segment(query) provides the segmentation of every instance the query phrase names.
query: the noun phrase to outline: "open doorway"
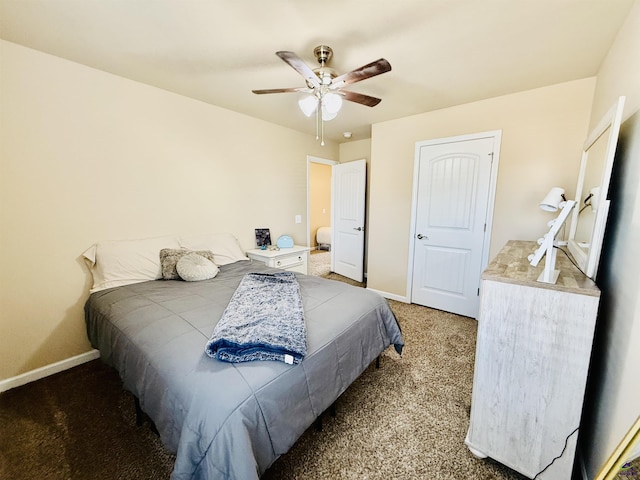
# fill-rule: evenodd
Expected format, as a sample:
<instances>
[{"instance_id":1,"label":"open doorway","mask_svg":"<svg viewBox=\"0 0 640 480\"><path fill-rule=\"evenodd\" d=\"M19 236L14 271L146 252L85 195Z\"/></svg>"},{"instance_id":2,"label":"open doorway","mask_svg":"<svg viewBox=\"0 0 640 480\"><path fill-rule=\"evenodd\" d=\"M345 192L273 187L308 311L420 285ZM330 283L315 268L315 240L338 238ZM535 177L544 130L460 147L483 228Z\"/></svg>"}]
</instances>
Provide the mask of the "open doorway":
<instances>
[{"instance_id":1,"label":"open doorway","mask_svg":"<svg viewBox=\"0 0 640 480\"><path fill-rule=\"evenodd\" d=\"M332 170L332 165L336 165L338 162L317 157L307 156L307 170L308 174L307 197L307 216L308 220L307 243L312 250L330 250L331 241L332 211L332 188L331 184Z\"/></svg>"},{"instance_id":2,"label":"open doorway","mask_svg":"<svg viewBox=\"0 0 640 480\"><path fill-rule=\"evenodd\" d=\"M311 256L309 264L310 274L322 276L332 272L331 252L332 232L332 166L338 164L338 162L317 157L307 156L307 217L308 221L307 236L307 244L311 249Z\"/></svg>"}]
</instances>

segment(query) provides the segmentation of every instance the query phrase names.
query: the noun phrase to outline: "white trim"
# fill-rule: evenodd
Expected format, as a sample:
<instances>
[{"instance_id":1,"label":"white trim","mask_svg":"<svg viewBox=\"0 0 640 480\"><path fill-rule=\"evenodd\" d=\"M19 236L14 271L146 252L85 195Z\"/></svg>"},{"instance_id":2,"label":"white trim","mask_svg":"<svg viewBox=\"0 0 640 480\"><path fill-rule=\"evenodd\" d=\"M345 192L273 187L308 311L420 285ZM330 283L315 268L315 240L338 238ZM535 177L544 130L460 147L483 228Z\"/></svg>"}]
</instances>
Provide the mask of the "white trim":
<instances>
[{"instance_id":1,"label":"white trim","mask_svg":"<svg viewBox=\"0 0 640 480\"><path fill-rule=\"evenodd\" d=\"M307 155L307 162L319 163L321 164L332 165L337 164L340 162L334 160L317 157L309 155Z\"/></svg>"},{"instance_id":2,"label":"white trim","mask_svg":"<svg viewBox=\"0 0 640 480\"><path fill-rule=\"evenodd\" d=\"M100 350L93 349L85 353L56 362L4 380L0 380L0 392L6 391L66 370L84 363L91 361L100 357Z\"/></svg>"},{"instance_id":3,"label":"white trim","mask_svg":"<svg viewBox=\"0 0 640 480\"><path fill-rule=\"evenodd\" d=\"M495 205L495 200L500 153L502 129L484 132L436 139L416 142L415 146L412 201L411 216L409 254L406 284L406 290L409 304L412 298L414 255L418 189L418 178L420 155L420 149L424 146L429 146L441 144L483 139L484 138L493 137L494 141L493 150L493 159L491 167L491 175L489 189L489 195L487 207L486 228L484 235L481 271L485 269L488 264L492 227Z\"/></svg>"},{"instance_id":4,"label":"white trim","mask_svg":"<svg viewBox=\"0 0 640 480\"><path fill-rule=\"evenodd\" d=\"M398 295L383 291L381 291L367 287L366 288L366 289L371 291L377 293L385 298L398 301L400 302L409 304L411 300L407 297Z\"/></svg>"}]
</instances>

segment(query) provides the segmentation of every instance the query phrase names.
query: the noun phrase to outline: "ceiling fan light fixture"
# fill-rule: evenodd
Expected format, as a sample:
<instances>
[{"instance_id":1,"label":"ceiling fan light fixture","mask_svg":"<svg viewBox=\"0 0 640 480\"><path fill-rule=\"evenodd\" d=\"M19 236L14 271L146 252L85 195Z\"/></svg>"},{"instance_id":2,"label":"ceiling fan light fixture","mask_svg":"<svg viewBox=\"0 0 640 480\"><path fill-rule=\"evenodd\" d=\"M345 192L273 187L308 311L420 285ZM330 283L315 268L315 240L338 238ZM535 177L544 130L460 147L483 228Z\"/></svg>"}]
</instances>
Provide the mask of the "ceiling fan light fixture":
<instances>
[{"instance_id":1,"label":"ceiling fan light fixture","mask_svg":"<svg viewBox=\"0 0 640 480\"><path fill-rule=\"evenodd\" d=\"M338 113L342 106L343 101L341 95L334 93L327 93L323 95L322 100L323 111L326 110L330 114L334 115Z\"/></svg>"},{"instance_id":2,"label":"ceiling fan light fixture","mask_svg":"<svg viewBox=\"0 0 640 480\"><path fill-rule=\"evenodd\" d=\"M317 107L317 98L313 95L308 95L301 98L298 102L299 106L301 110L305 116L310 117L315 111Z\"/></svg>"},{"instance_id":3,"label":"ceiling fan light fixture","mask_svg":"<svg viewBox=\"0 0 640 480\"><path fill-rule=\"evenodd\" d=\"M323 104L322 109L322 120L324 121L328 121L332 120L336 117L338 112L330 112Z\"/></svg>"},{"instance_id":4,"label":"ceiling fan light fixture","mask_svg":"<svg viewBox=\"0 0 640 480\"><path fill-rule=\"evenodd\" d=\"M352 91L341 91L342 87L391 71L391 66L388 61L382 58L341 75L326 65L333 53L331 48L325 45L320 45L314 49L314 54L321 67L312 70L298 55L290 51L277 51L276 55L302 76L306 83L306 88L274 88L251 91L256 94L266 94L292 92L303 92L312 94L299 99L299 106L305 116L310 117L315 113L316 127L316 139L321 139L321 145L324 145L324 122L334 119L340 110L344 100L371 107L375 106L380 103L381 99Z\"/></svg>"}]
</instances>

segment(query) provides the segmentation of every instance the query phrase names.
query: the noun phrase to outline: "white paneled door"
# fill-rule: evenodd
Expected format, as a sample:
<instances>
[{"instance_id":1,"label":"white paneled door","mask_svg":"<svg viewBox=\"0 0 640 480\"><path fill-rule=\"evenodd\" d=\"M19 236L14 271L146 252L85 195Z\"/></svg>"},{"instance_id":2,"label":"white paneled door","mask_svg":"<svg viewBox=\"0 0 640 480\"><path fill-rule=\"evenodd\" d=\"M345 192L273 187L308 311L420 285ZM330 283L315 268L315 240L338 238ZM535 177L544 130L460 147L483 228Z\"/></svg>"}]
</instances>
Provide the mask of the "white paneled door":
<instances>
[{"instance_id":1,"label":"white paneled door","mask_svg":"<svg viewBox=\"0 0 640 480\"><path fill-rule=\"evenodd\" d=\"M364 262L366 168L365 159L332 166L333 193L332 252L332 263L334 272L360 282L363 282Z\"/></svg>"},{"instance_id":2,"label":"white paneled door","mask_svg":"<svg viewBox=\"0 0 640 480\"><path fill-rule=\"evenodd\" d=\"M416 147L416 189L414 196L413 270L411 290L411 302L475 318L479 307L479 291L481 272L486 265L489 234L487 230L489 206L492 212L495 176L491 174L494 155L495 135L467 140L418 143Z\"/></svg>"}]
</instances>

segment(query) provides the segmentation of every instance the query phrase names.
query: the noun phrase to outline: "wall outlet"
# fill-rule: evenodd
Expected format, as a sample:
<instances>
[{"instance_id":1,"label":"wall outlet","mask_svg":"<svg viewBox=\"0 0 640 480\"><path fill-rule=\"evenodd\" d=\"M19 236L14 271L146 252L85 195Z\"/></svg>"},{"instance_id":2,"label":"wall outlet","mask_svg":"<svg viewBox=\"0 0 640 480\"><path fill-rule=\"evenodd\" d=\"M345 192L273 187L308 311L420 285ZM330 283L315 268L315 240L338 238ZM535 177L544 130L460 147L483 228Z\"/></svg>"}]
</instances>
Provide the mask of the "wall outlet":
<instances>
[{"instance_id":1,"label":"wall outlet","mask_svg":"<svg viewBox=\"0 0 640 480\"><path fill-rule=\"evenodd\" d=\"M302 223L301 215L295 215L295 223L298 224Z\"/></svg>"}]
</instances>

